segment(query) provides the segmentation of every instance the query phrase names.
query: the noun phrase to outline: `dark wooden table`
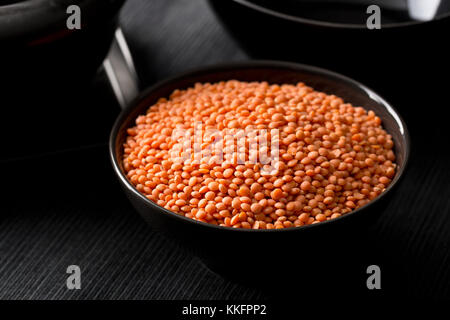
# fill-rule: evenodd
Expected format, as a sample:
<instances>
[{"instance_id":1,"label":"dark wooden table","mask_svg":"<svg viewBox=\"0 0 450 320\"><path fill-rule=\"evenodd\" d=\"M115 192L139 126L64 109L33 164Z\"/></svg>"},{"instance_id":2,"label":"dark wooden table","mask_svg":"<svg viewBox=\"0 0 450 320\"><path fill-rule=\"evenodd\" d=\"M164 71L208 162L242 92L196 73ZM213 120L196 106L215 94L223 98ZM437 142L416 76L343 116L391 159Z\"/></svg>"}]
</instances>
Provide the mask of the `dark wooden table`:
<instances>
[{"instance_id":1,"label":"dark wooden table","mask_svg":"<svg viewBox=\"0 0 450 320\"><path fill-rule=\"evenodd\" d=\"M77 106L83 105L84 116L69 116L78 110L64 107L59 115L77 120L80 133L74 133L62 142L57 139L44 141L39 148L20 141L25 149L13 155L3 148L0 166L0 176L2 187L0 206L0 298L5 299L245 299L256 300L276 297L280 294L225 279L206 268L198 258L151 230L131 207L114 178L107 154L107 137L115 117L120 112L103 77L99 75L91 88L72 101ZM432 126L426 131L410 126L414 145L409 170L397 194L377 222L367 232L367 240L353 258L360 271L360 284L339 289L344 295L365 291L365 266L378 264L382 271L382 290L376 295L411 297L450 298L450 184L448 140L448 126ZM204 0L129 0L122 13L121 22L135 58L140 77L145 85L194 67L217 63L249 59L223 30ZM75 264L82 268L82 290L68 290L66 286L66 267ZM327 297L328 287L322 287L323 297ZM286 292L293 292L286 278ZM297 287L297 295L307 294Z\"/></svg>"}]
</instances>

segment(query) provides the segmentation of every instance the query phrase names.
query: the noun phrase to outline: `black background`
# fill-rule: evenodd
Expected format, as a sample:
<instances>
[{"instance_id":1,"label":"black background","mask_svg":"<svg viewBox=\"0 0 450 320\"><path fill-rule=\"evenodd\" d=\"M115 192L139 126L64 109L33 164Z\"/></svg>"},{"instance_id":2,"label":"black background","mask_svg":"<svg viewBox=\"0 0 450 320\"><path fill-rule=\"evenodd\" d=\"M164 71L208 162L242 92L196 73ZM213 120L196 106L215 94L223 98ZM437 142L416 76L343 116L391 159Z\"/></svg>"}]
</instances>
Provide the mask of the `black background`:
<instances>
[{"instance_id":1,"label":"black background","mask_svg":"<svg viewBox=\"0 0 450 320\"><path fill-rule=\"evenodd\" d=\"M14 125L5 139L0 161L0 178L3 185L0 206L0 299L249 299L254 301L279 297L284 294L309 295L300 287L289 287L290 270L279 270L268 274L266 281L282 281L285 292L275 292L238 283L211 272L198 258L151 230L131 207L115 180L107 154L107 137L114 120L120 111L105 81L101 72L89 90L80 93L59 105L56 113L45 106L31 106L42 110L44 139L40 141L14 140L16 130L22 130L20 118L9 120ZM420 126L415 119L407 119L414 142L409 170L396 195L375 225L367 233L367 241L361 244L348 264L355 272L353 282L342 288L320 287L323 294L312 299L330 299L328 292L341 291L343 296L361 293L365 296L450 298L449 240L450 236L449 135L444 112L435 112L432 117L436 122ZM138 72L144 86L179 72L200 66L249 59L226 32L203 0L129 0L122 11L121 23L137 64ZM371 264L380 265L382 272L382 290L376 293L367 291L365 268ZM73 264L82 268L82 290L66 289L66 267ZM329 275L310 273L308 277L339 277L330 265Z\"/></svg>"}]
</instances>

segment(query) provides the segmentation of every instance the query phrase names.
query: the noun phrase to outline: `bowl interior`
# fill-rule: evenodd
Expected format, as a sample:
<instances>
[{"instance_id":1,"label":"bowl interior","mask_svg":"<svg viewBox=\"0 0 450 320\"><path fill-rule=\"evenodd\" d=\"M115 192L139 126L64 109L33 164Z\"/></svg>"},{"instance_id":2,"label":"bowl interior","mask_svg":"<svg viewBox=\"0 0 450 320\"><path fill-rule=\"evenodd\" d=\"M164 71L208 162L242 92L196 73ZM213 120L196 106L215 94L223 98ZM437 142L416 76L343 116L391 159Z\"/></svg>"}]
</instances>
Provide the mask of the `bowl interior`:
<instances>
[{"instance_id":1,"label":"bowl interior","mask_svg":"<svg viewBox=\"0 0 450 320\"><path fill-rule=\"evenodd\" d=\"M404 171L409 153L409 136L404 122L390 104L370 89L353 80L333 72L314 67L291 63L265 61L261 62L246 63L206 68L181 75L175 78L159 83L142 93L131 106L124 110L117 120L111 135L111 148L114 163L120 169L122 177L125 177L121 159L123 154L122 146L126 136L126 129L134 125L137 116L145 113L147 109L161 97L167 97L176 89L183 89L192 86L197 82L210 83L234 79L242 81L266 81L270 83L279 84L303 82L317 90L343 98L345 102L351 103L355 106L360 106L367 110L373 110L382 120L382 124L386 131L391 134L395 144L394 149L396 156L397 170L396 175L388 188L379 198L389 191L398 180ZM347 216L365 207L363 207L343 217Z\"/></svg>"}]
</instances>

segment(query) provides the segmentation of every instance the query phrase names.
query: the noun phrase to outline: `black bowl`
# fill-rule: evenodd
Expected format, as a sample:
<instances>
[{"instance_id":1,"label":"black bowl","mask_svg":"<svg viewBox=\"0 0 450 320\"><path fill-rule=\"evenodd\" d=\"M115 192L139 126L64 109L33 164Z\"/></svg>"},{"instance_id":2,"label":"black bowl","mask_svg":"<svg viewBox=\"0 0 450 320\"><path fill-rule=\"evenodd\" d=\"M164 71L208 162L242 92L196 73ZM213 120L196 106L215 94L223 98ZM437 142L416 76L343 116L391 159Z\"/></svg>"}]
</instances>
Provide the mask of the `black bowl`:
<instances>
[{"instance_id":1,"label":"black bowl","mask_svg":"<svg viewBox=\"0 0 450 320\"><path fill-rule=\"evenodd\" d=\"M362 231L381 215L383 209L405 171L410 149L409 135L404 122L391 105L374 92L363 85L339 74L319 68L299 64L267 61L257 61L223 66L210 67L187 73L157 84L146 91L120 114L112 130L110 138L110 156L115 173L132 204L152 228L178 241L198 254L210 268L240 279L244 270L252 270L253 275L261 274L282 266L311 266L316 258L313 248L322 248L321 255L333 257L349 249L349 244L355 242ZM216 82L231 79L244 81L267 81L271 83L295 83L302 81L318 90L338 95L346 101L375 111L382 119L384 128L392 135L395 145L398 169L392 182L383 194L365 206L341 217L321 223L302 227L278 230L254 230L238 229L216 226L186 218L169 211L157 205L138 192L125 176L122 164L122 148L126 133L126 129L134 125L137 116L146 112L147 108L160 98L169 96L173 90L190 87L197 82Z\"/></svg>"},{"instance_id":2,"label":"black bowl","mask_svg":"<svg viewBox=\"0 0 450 320\"><path fill-rule=\"evenodd\" d=\"M0 85L2 92L2 99L9 97L14 104L22 100L29 102L41 102L40 97L49 99L62 91L66 94L77 94L77 89L88 84L105 57L112 41L114 33L117 27L117 17L124 0L110 0L106 1L84 0L79 1L61 0L37 0L31 1L27 0L17 1L10 0L5 2L0 1L0 69L2 73L0 80ZM74 4L78 5L81 12L81 29L68 30L67 25L67 20L71 14L67 12L67 8ZM27 97L33 97L30 101L26 100Z\"/></svg>"},{"instance_id":3,"label":"black bowl","mask_svg":"<svg viewBox=\"0 0 450 320\"><path fill-rule=\"evenodd\" d=\"M419 105L430 100L430 94L425 91L431 90L435 93L445 92L446 81L427 81L436 77L436 73L448 74L450 67L449 59L450 49L445 40L450 29L450 1L441 1L438 8L433 8L439 1L420 1L421 4L436 10L435 15L427 17L425 9L416 9L414 14L408 14L408 1L384 0L283 0L208 0L211 6L228 30L252 58L294 61L318 66L341 72L372 87L393 102L406 118L414 117L421 118ZM366 12L367 6L378 3L381 11L381 29L367 29L366 20L371 15ZM417 98L423 98L420 103Z\"/></svg>"}]
</instances>

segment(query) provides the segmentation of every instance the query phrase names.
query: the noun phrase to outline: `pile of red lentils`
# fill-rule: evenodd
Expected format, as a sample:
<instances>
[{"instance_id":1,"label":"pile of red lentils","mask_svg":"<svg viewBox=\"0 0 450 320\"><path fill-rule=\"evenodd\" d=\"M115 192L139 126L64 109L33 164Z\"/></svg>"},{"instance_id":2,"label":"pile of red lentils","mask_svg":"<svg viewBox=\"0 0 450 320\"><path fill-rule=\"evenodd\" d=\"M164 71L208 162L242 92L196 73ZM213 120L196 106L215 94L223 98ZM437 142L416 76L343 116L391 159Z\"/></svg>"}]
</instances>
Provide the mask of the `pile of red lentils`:
<instances>
[{"instance_id":1,"label":"pile of red lentils","mask_svg":"<svg viewBox=\"0 0 450 320\"><path fill-rule=\"evenodd\" d=\"M123 164L128 178L138 191L160 206L185 217L224 227L262 229L277 229L303 226L337 218L365 205L383 192L394 177L396 168L392 137L382 128L380 119L374 112L346 103L339 97L316 91L303 83L278 85L265 82L243 82L233 80L225 82L198 84L185 90L175 90L168 99L162 98L148 109L147 113L138 117L135 126L128 129L126 141L123 146ZM203 123L203 133L212 128L223 132L228 152L230 146L229 142L239 131L247 128L278 130L278 144L279 160L275 172L268 174L263 168L263 164L245 159L239 162L235 159L243 154L249 157L251 152L247 144L240 154L233 153L228 160L218 161L215 153L203 155L199 161L193 157L174 156L174 150L186 142L172 136L175 129L184 129L192 138L186 139L188 143L196 143L192 135L195 124ZM210 137L205 137L196 147L200 150L206 149L212 142Z\"/></svg>"}]
</instances>

